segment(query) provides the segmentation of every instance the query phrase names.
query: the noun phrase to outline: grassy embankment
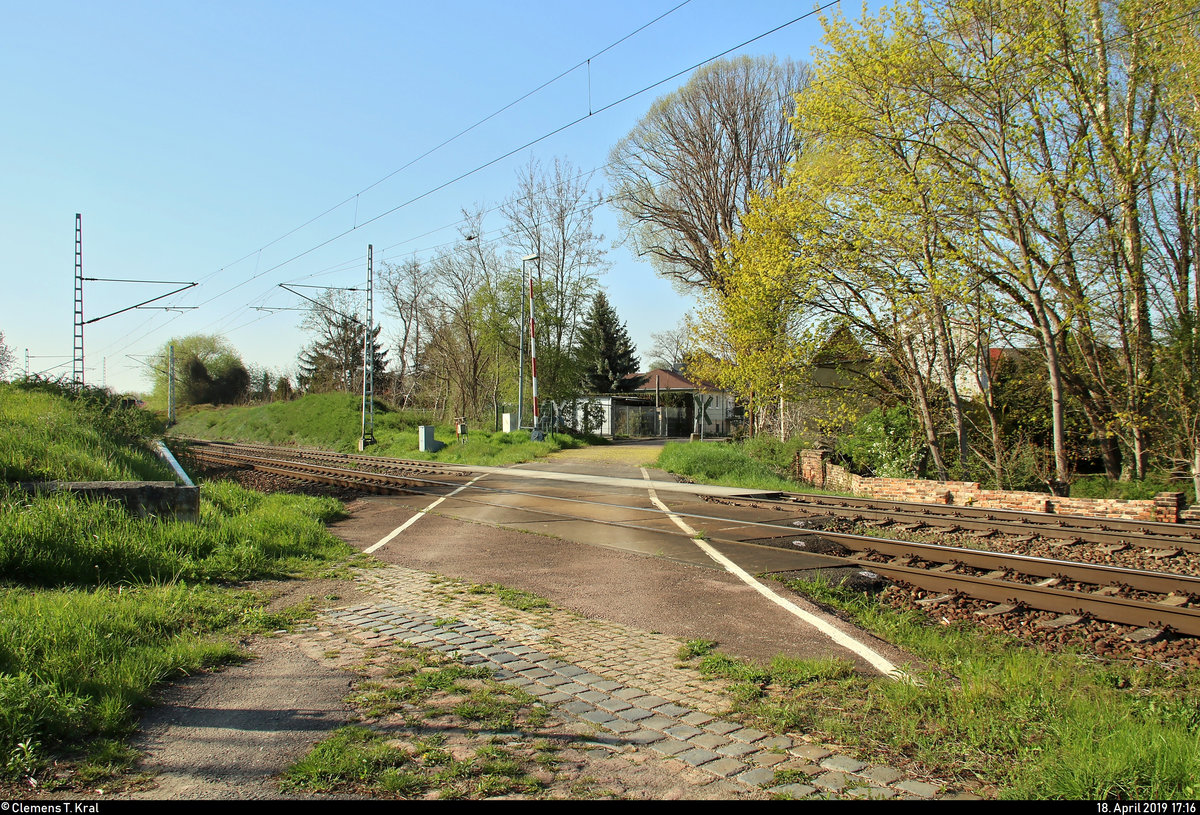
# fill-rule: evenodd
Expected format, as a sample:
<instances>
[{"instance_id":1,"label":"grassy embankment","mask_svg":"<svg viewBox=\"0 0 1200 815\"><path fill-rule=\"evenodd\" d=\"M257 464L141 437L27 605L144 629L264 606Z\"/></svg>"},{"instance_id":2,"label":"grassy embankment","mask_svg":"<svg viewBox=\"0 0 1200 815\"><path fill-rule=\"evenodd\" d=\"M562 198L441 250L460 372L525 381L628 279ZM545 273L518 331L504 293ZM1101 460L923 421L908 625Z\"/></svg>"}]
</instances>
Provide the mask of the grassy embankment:
<instances>
[{"instance_id":1,"label":"grassy embankment","mask_svg":"<svg viewBox=\"0 0 1200 815\"><path fill-rule=\"evenodd\" d=\"M762 437L742 442L731 443L713 442L667 442L655 464L658 468L680 475L701 483L771 491L805 492L827 494L808 485L787 478L796 450L800 448L797 442L782 443L770 438Z\"/></svg>"},{"instance_id":2,"label":"grassy embankment","mask_svg":"<svg viewBox=\"0 0 1200 815\"><path fill-rule=\"evenodd\" d=\"M343 452L356 452L361 433L361 398L348 394L312 394L296 400L260 405L194 409L181 416L172 434L182 437L316 447ZM411 411L394 411L377 402L374 433L377 443L366 450L369 455L498 466L528 461L555 451L600 441L594 438L585 442L565 434L549 434L543 442L531 442L529 431L489 432L470 424L467 444L457 443L454 426L436 423L428 417ZM435 438L447 446L435 453L418 452L417 426L435 425Z\"/></svg>"},{"instance_id":3,"label":"grassy embankment","mask_svg":"<svg viewBox=\"0 0 1200 815\"><path fill-rule=\"evenodd\" d=\"M944 626L918 613L899 613L870 598L819 583L793 583L792 588L853 616L860 625L915 655L926 667L915 671L918 682L867 681L835 665L801 676L786 659L767 666L751 666L710 651L712 643L697 642L680 657L693 660L708 675L728 682L735 709L757 718L765 729L806 731L839 742L916 759L936 775L975 777L999 789L1002 797L1080 799L1195 799L1200 790L1200 670L1169 669L1152 664L1102 663L1082 653L1047 654L969 626ZM796 486L778 476L791 454L755 459L741 445L667 444L657 466L703 481L760 489L796 490Z\"/></svg>"},{"instance_id":4,"label":"grassy embankment","mask_svg":"<svg viewBox=\"0 0 1200 815\"><path fill-rule=\"evenodd\" d=\"M150 414L125 407L93 390L79 394L45 383L31 389L0 383L0 580L0 781L42 775L42 785L58 783L43 772L50 757L71 756L79 781L92 782L133 759L122 743L153 685L170 676L191 673L241 658L234 635L280 628L300 611L269 614L263 609L268 598L235 588L239 581L319 573L350 558L350 549L327 532L322 523L341 514L340 504L331 500L255 493L225 482L202 485L200 523L132 517L117 503L84 501L66 494L32 497L14 485L19 480L173 480L173 474L146 449L146 441L159 429Z\"/></svg>"}]
</instances>

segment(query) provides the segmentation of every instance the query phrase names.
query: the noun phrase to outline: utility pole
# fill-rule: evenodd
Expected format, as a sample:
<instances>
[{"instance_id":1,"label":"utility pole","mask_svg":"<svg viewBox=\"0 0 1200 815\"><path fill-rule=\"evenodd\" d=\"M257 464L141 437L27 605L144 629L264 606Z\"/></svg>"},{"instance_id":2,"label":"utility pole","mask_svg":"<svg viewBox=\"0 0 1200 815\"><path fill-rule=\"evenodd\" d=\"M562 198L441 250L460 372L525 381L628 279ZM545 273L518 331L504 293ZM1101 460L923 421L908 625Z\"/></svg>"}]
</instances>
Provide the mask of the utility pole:
<instances>
[{"instance_id":1,"label":"utility pole","mask_svg":"<svg viewBox=\"0 0 1200 815\"><path fill-rule=\"evenodd\" d=\"M373 434L374 419L373 412L374 405L373 374L373 265L373 245L368 245L367 262L366 325L364 329L364 338L363 355L364 359L363 388L362 431L358 450L363 451L367 446L376 443ZM368 411L370 418L368 423Z\"/></svg>"},{"instance_id":2,"label":"utility pole","mask_svg":"<svg viewBox=\"0 0 1200 815\"><path fill-rule=\"evenodd\" d=\"M544 434L540 427L540 414L539 410L536 361L535 323L534 306L534 290L532 274L529 280L529 294L530 308L529 320L531 363L532 409L532 421L531 440L540 441L544 439Z\"/></svg>"},{"instance_id":3,"label":"utility pole","mask_svg":"<svg viewBox=\"0 0 1200 815\"><path fill-rule=\"evenodd\" d=\"M172 341L169 345L168 386L168 426L173 426L175 423L175 364L174 343Z\"/></svg>"},{"instance_id":4,"label":"utility pole","mask_svg":"<svg viewBox=\"0 0 1200 815\"><path fill-rule=\"evenodd\" d=\"M73 381L80 386L84 384L83 284L82 269L82 247L81 214L76 212L75 219L75 267L74 324Z\"/></svg>"},{"instance_id":5,"label":"utility pole","mask_svg":"<svg viewBox=\"0 0 1200 815\"><path fill-rule=\"evenodd\" d=\"M148 306L153 303L196 286L195 282L185 283L178 281L95 278L84 278L82 274L82 247L81 214L75 213L75 282L73 380L78 385L84 385L84 326L136 309L189 310L197 307ZM95 318L84 320L83 303L83 283L84 281L97 282L124 283L179 286L171 291Z\"/></svg>"},{"instance_id":6,"label":"utility pole","mask_svg":"<svg viewBox=\"0 0 1200 815\"><path fill-rule=\"evenodd\" d=\"M532 289L532 278L527 272L527 262L538 260L539 256L536 252L522 258L522 281L519 290L520 311L519 354L518 402L517 421L518 430L522 426L523 418L523 395L524 377L523 373L524 363L524 328L525 324L524 305L525 301L523 290L526 278L529 278L529 284Z\"/></svg>"}]
</instances>

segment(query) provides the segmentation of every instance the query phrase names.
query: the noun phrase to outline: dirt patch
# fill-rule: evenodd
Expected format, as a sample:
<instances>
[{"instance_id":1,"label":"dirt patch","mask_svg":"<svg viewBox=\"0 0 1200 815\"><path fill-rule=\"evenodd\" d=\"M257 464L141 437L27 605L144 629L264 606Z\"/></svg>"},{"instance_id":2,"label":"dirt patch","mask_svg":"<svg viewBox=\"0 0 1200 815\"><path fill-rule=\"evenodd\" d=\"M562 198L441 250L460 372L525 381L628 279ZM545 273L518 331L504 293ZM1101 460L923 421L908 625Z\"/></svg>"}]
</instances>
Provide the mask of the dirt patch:
<instances>
[{"instance_id":1,"label":"dirt patch","mask_svg":"<svg viewBox=\"0 0 1200 815\"><path fill-rule=\"evenodd\" d=\"M613 463L637 466L650 466L659 456L665 443L661 441L650 441L646 442L630 442L608 445L597 445L578 449L562 450L545 457L550 461L559 462L568 461Z\"/></svg>"}]
</instances>

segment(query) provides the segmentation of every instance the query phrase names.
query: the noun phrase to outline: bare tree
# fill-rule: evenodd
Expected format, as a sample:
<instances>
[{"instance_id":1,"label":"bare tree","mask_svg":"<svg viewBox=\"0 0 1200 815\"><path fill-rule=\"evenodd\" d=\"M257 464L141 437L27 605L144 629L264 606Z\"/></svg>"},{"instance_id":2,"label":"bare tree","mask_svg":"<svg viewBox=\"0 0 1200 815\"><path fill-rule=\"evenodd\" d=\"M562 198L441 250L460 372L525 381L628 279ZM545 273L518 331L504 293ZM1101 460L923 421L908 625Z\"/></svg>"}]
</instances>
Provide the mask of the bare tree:
<instances>
[{"instance_id":1,"label":"bare tree","mask_svg":"<svg viewBox=\"0 0 1200 815\"><path fill-rule=\"evenodd\" d=\"M740 218L754 193L768 194L780 185L786 164L799 148L790 121L795 111L794 94L807 86L810 72L805 64L768 57L744 57L730 61L718 61L698 70L684 87L656 101L636 127L612 149L607 172L614 189L611 198L636 253L648 256L659 274L681 287L721 286L718 259L732 238L740 234Z\"/></svg>"},{"instance_id":2,"label":"bare tree","mask_svg":"<svg viewBox=\"0 0 1200 815\"><path fill-rule=\"evenodd\" d=\"M407 406L413 394L420 371L423 346L422 330L427 327L425 319L430 293L423 277L420 263L414 258L398 265L383 264L381 279L384 291L385 310L399 320L400 325L394 338L397 355L393 397L403 406Z\"/></svg>"},{"instance_id":3,"label":"bare tree","mask_svg":"<svg viewBox=\"0 0 1200 815\"><path fill-rule=\"evenodd\" d=\"M588 191L592 174L580 172L566 161L557 158L549 169L533 158L520 172L517 192L502 205L501 210L508 221L511 247L523 256L534 254L539 257L532 267L538 299L536 317L538 333L539 377L544 393L551 398L567 397L579 381L572 368L573 350L577 344L580 327L598 285L598 276L608 267L603 246L604 236L593 230L593 214L602 199Z\"/></svg>"},{"instance_id":4,"label":"bare tree","mask_svg":"<svg viewBox=\"0 0 1200 815\"><path fill-rule=\"evenodd\" d=\"M651 367L663 367L676 372L683 372L687 356L691 352L693 344L690 331L685 321L675 328L665 330L661 332L652 332L650 336L654 340L654 344L650 349Z\"/></svg>"},{"instance_id":5,"label":"bare tree","mask_svg":"<svg viewBox=\"0 0 1200 815\"><path fill-rule=\"evenodd\" d=\"M487 295L499 272L500 261L486 243L478 240L483 215L464 213L463 240L434 258L427 268L433 293L433 307L424 320L429 330L421 329L429 339L421 351L430 371L431 384L438 390L443 411L449 408L456 416L482 417L493 354L488 319Z\"/></svg>"}]
</instances>

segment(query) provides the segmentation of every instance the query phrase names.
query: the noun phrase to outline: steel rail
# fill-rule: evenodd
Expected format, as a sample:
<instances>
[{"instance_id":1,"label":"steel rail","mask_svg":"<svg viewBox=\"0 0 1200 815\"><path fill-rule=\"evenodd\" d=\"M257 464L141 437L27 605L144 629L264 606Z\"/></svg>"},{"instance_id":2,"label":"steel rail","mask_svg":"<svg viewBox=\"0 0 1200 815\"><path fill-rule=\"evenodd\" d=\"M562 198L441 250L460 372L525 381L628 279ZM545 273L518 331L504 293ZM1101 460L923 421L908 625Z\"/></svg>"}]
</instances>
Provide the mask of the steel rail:
<instances>
[{"instance_id":1,"label":"steel rail","mask_svg":"<svg viewBox=\"0 0 1200 815\"><path fill-rule=\"evenodd\" d=\"M825 496L803 493L769 493L754 497L759 500L825 508L859 509L873 511L898 511L930 518L980 519L986 521L1018 521L1034 527L1095 529L1099 531L1112 533L1127 532L1158 535L1200 541L1200 525L1128 519L1110 518L1071 514L984 508L959 505L924 503L837 496Z\"/></svg>"},{"instance_id":2,"label":"steel rail","mask_svg":"<svg viewBox=\"0 0 1200 815\"><path fill-rule=\"evenodd\" d=\"M1200 609L1037 586L993 578L931 571L906 565L851 560L850 565L867 568L882 575L934 591L949 591L981 599L1056 612L1084 615L1117 623L1164 628L1194 636L1200 635ZM1118 585L1152 593L1200 593L1200 578L1006 554L873 537L802 530L794 534L825 538L859 551L872 551L897 557L914 557L934 563L961 563L973 568L1017 571L1035 576L1047 576L1091 584ZM289 462L280 467L278 461L240 454L217 454L201 452L200 456L231 464L241 463L296 478L336 479L332 482L359 486L364 474L379 477L386 482L405 481L399 476ZM703 520L722 521L792 531L781 525L709 516L692 516ZM663 534L663 529L625 522L600 521L612 526L643 529ZM565 513L523 508L527 512L573 518ZM754 544L750 542L713 537L709 540L732 544ZM657 514L645 507L626 507L640 511ZM487 492L517 492L480 488Z\"/></svg>"},{"instance_id":3,"label":"steel rail","mask_svg":"<svg viewBox=\"0 0 1200 815\"><path fill-rule=\"evenodd\" d=\"M238 454L234 455L204 451L192 451L188 454L197 460L234 465L247 465L259 471L316 481L327 484L358 488L370 491L410 495L415 493L413 479L398 475L332 467L328 465L317 465L296 461L276 460Z\"/></svg>"},{"instance_id":4,"label":"steel rail","mask_svg":"<svg viewBox=\"0 0 1200 815\"><path fill-rule=\"evenodd\" d=\"M772 493L748 496L744 499L709 499L716 502L729 501L758 503L777 509L809 511L815 506L823 512L844 517L916 524L947 529L959 528L966 531L997 532L1019 536L1037 535L1063 541L1067 544L1123 545L1163 550L1177 549L1200 554L1200 529L1185 525L1111 519L966 507L790 493ZM357 455L301 448L281 448L264 445L198 441L202 444L285 453L408 471L465 474L471 471L460 465L447 465L435 462Z\"/></svg>"},{"instance_id":5,"label":"steel rail","mask_svg":"<svg viewBox=\"0 0 1200 815\"><path fill-rule=\"evenodd\" d=\"M898 558L911 557L939 564L955 563L977 569L992 571L1004 569L1035 577L1052 577L1099 586L1122 586L1135 590L1159 594L1184 593L1200 596L1200 577L1172 574L1119 567L988 551L875 537L818 531L803 531L800 536L814 536L841 544L854 551L863 552L869 551Z\"/></svg>"},{"instance_id":6,"label":"steel rail","mask_svg":"<svg viewBox=\"0 0 1200 815\"><path fill-rule=\"evenodd\" d=\"M942 573L892 564L872 564L869 569L884 576L903 581L922 589L963 594L977 599L1058 613L1092 617L1099 620L1143 627L1167 629L1191 636L1200 636L1200 609L1181 607L1124 598L1067 591L1050 587L1034 586L990 578Z\"/></svg>"},{"instance_id":7,"label":"steel rail","mask_svg":"<svg viewBox=\"0 0 1200 815\"><path fill-rule=\"evenodd\" d=\"M1051 526L1038 519L1031 522L1009 519L978 520L949 514L940 514L924 508L928 505L893 502L895 508L872 508L862 505L838 505L822 502L808 502L807 496L794 500L790 498L780 499L753 496L746 500L781 510L798 510L859 520L866 519L940 528L944 531L960 530L985 532L989 531L1021 536L1035 535L1065 541L1069 545L1076 543L1139 546L1149 549L1178 550L1200 553L1200 540L1187 533L1181 535L1107 530L1073 524L1080 516L1048 516L1056 519L1055 525ZM743 500L716 498L713 501ZM1176 525L1159 524L1168 528Z\"/></svg>"}]
</instances>

